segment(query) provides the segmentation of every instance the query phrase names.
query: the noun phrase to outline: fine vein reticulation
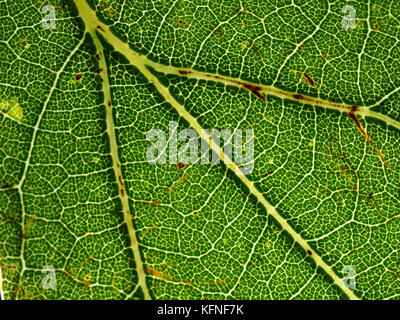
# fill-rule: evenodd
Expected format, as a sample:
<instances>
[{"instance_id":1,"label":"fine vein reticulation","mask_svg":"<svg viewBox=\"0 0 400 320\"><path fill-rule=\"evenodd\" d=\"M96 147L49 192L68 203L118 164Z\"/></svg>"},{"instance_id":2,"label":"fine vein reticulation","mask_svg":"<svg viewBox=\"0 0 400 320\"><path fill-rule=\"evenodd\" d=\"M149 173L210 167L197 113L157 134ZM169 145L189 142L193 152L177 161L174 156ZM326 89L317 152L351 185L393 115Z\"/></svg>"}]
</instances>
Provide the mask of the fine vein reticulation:
<instances>
[{"instance_id":1,"label":"fine vein reticulation","mask_svg":"<svg viewBox=\"0 0 400 320\"><path fill-rule=\"evenodd\" d=\"M395 2L358 4L355 28L341 30L341 2L291 4L281 8L270 1L264 17L257 2L234 1L221 5L217 1L200 4L184 1L132 3L128 1L71 0L56 6L56 29L43 30L36 15L40 5L31 3L26 13L8 4L0 12L6 28L0 38L0 141L4 142L0 148L0 223L0 293L2 298L21 299L51 298L106 299L244 299L306 298L315 299L399 299L399 202L398 147L400 124L397 108L399 89L395 63L388 61L398 54L399 33L392 23L399 23L400 7ZM193 128L223 162L222 166L200 165L179 162L166 165L150 165L146 160L146 132L154 128L166 131L171 120L180 128ZM254 171L247 177L204 128L251 128L255 130ZM56 288L49 288L45 281L57 276ZM357 276L353 286L347 284L345 275ZM383 20L375 12L387 12Z\"/></svg>"},{"instance_id":2,"label":"fine vein reticulation","mask_svg":"<svg viewBox=\"0 0 400 320\"><path fill-rule=\"evenodd\" d=\"M169 92L145 66L149 66L161 72L172 74L183 75L193 78L206 80L211 79L215 81L244 88L254 92L273 95L281 98L297 100L309 104L336 110L349 112L353 109L353 114L356 113L353 106L337 104L332 102L298 94L284 91L271 86L264 86L241 81L237 79L229 78L186 69L181 69L169 66L164 66L151 61L141 54L135 52L130 47L111 32L108 26L100 22L93 11L84 0L75 0L78 10L88 29L99 32L114 48L128 58L130 63L138 68L156 87L165 98L189 123L206 141L210 141L211 137L206 134L195 118L188 113L181 104L174 99ZM268 203L264 197L257 189L252 182L248 180L245 176L239 175L241 180L264 206L267 210L284 228L306 251L311 252L312 248L278 213L272 205ZM351 289L343 285L342 281L322 259L318 254L314 253L313 257L316 262L326 273L330 275L336 284L352 299L359 299L354 294ZM357 113L363 116L369 116L378 118L397 128L400 128L400 123L378 113L370 111L368 107L357 108ZM213 142L212 149L219 154L222 161L226 158L222 150ZM241 173L236 164L228 164L227 166L236 173ZM129 229L133 228L131 223ZM138 242L135 238L132 241ZM117 152L116 146L114 152Z\"/></svg>"}]
</instances>

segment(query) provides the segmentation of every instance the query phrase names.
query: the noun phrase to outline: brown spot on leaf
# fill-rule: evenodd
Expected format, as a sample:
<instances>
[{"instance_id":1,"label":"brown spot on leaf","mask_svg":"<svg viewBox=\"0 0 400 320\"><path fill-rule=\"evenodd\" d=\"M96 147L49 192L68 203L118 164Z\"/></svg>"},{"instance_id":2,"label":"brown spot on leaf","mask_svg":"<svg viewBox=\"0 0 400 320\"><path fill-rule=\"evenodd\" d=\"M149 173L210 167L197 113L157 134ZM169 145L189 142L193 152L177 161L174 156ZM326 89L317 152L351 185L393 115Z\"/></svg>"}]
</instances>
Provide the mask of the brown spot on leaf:
<instances>
[{"instance_id":1,"label":"brown spot on leaf","mask_svg":"<svg viewBox=\"0 0 400 320\"><path fill-rule=\"evenodd\" d=\"M191 73L193 72L182 70L178 70L179 74L184 75L186 75Z\"/></svg>"},{"instance_id":2,"label":"brown spot on leaf","mask_svg":"<svg viewBox=\"0 0 400 320\"><path fill-rule=\"evenodd\" d=\"M87 277L86 275L84 283L85 287L90 287L90 283L88 275Z\"/></svg>"},{"instance_id":3,"label":"brown spot on leaf","mask_svg":"<svg viewBox=\"0 0 400 320\"><path fill-rule=\"evenodd\" d=\"M298 100L304 99L304 97L302 95L298 94L294 94L293 97L294 98Z\"/></svg>"},{"instance_id":4,"label":"brown spot on leaf","mask_svg":"<svg viewBox=\"0 0 400 320\"><path fill-rule=\"evenodd\" d=\"M254 44L254 40L251 45L251 47L260 57L262 61L263 59L263 57L261 52Z\"/></svg>"},{"instance_id":5,"label":"brown spot on leaf","mask_svg":"<svg viewBox=\"0 0 400 320\"><path fill-rule=\"evenodd\" d=\"M120 211L122 210L116 210L112 212L107 213L110 215L114 215L122 212Z\"/></svg>"},{"instance_id":6,"label":"brown spot on leaf","mask_svg":"<svg viewBox=\"0 0 400 320\"><path fill-rule=\"evenodd\" d=\"M185 163L181 162L178 162L177 165L178 169L182 170L183 169L185 168Z\"/></svg>"},{"instance_id":7,"label":"brown spot on leaf","mask_svg":"<svg viewBox=\"0 0 400 320\"><path fill-rule=\"evenodd\" d=\"M351 105L350 113L354 113L353 114L359 110L358 106L353 105L352 107Z\"/></svg>"},{"instance_id":8,"label":"brown spot on leaf","mask_svg":"<svg viewBox=\"0 0 400 320\"><path fill-rule=\"evenodd\" d=\"M312 251L311 250L307 250L307 254L311 256L312 255Z\"/></svg>"},{"instance_id":9,"label":"brown spot on leaf","mask_svg":"<svg viewBox=\"0 0 400 320\"><path fill-rule=\"evenodd\" d=\"M75 76L75 80L78 81L82 79L82 75L78 74Z\"/></svg>"},{"instance_id":10,"label":"brown spot on leaf","mask_svg":"<svg viewBox=\"0 0 400 320\"><path fill-rule=\"evenodd\" d=\"M216 32L221 36L219 37L224 38L224 36L223 32L222 32L220 27L219 26L216 30Z\"/></svg>"},{"instance_id":11,"label":"brown spot on leaf","mask_svg":"<svg viewBox=\"0 0 400 320\"><path fill-rule=\"evenodd\" d=\"M303 75L307 80L309 84L313 87L315 87L315 84L313 80L308 74L304 72Z\"/></svg>"},{"instance_id":12,"label":"brown spot on leaf","mask_svg":"<svg viewBox=\"0 0 400 320\"><path fill-rule=\"evenodd\" d=\"M98 24L97 29L98 29L102 31L103 32L105 32L105 30L99 25Z\"/></svg>"},{"instance_id":13,"label":"brown spot on leaf","mask_svg":"<svg viewBox=\"0 0 400 320\"><path fill-rule=\"evenodd\" d=\"M147 266L146 269L147 272L157 278L163 279L164 277L163 273L158 271L155 269L151 267Z\"/></svg>"},{"instance_id":14,"label":"brown spot on leaf","mask_svg":"<svg viewBox=\"0 0 400 320\"><path fill-rule=\"evenodd\" d=\"M374 29L378 31L379 31L380 26L378 25L380 24L376 23L374 25Z\"/></svg>"},{"instance_id":15,"label":"brown spot on leaf","mask_svg":"<svg viewBox=\"0 0 400 320\"><path fill-rule=\"evenodd\" d=\"M70 270L67 270L63 271L68 277L72 277L73 272Z\"/></svg>"},{"instance_id":16,"label":"brown spot on leaf","mask_svg":"<svg viewBox=\"0 0 400 320\"><path fill-rule=\"evenodd\" d=\"M351 110L348 114L355 124L357 128L365 138L367 141L375 151L384 163L388 169L392 169L391 168L388 163L385 159L383 154L377 149L368 135L361 125L356 115L355 116L355 112L359 111L357 106L353 106L352 105Z\"/></svg>"},{"instance_id":17,"label":"brown spot on leaf","mask_svg":"<svg viewBox=\"0 0 400 320\"><path fill-rule=\"evenodd\" d=\"M187 181L187 177L183 176L181 177L177 180L177 181L172 184L172 185L168 190L168 194L170 195L173 191L176 186L181 183L185 181Z\"/></svg>"},{"instance_id":18,"label":"brown spot on leaf","mask_svg":"<svg viewBox=\"0 0 400 320\"><path fill-rule=\"evenodd\" d=\"M151 202L150 201L149 206L159 206L161 202L160 200L156 200Z\"/></svg>"},{"instance_id":19,"label":"brown spot on leaf","mask_svg":"<svg viewBox=\"0 0 400 320\"><path fill-rule=\"evenodd\" d=\"M245 83L241 83L244 88L249 91L253 94L260 99L264 101L266 101L265 97L261 94L261 92L262 88L258 86L253 85Z\"/></svg>"}]
</instances>

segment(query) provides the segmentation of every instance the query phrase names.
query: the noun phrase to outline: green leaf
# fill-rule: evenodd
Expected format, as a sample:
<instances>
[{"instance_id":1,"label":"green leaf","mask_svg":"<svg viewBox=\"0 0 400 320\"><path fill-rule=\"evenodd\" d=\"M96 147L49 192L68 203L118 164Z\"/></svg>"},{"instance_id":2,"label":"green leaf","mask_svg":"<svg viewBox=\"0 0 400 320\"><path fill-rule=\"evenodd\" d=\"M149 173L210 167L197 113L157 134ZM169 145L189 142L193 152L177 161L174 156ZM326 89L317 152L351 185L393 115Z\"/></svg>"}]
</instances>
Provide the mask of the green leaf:
<instances>
[{"instance_id":1,"label":"green leaf","mask_svg":"<svg viewBox=\"0 0 400 320\"><path fill-rule=\"evenodd\" d=\"M400 2L393 0L353 1L217 1L79 0L25 1L0 1L0 293L7 299L396 299L400 298L400 182L400 90ZM179 156L170 163L171 151L167 145L167 164L150 164L146 155L153 143L145 135L156 128L171 142L170 125L177 122L177 132L190 128L220 156L221 163L185 163ZM231 162L226 150L205 129L254 130L254 157L250 174L242 174L240 161Z\"/></svg>"}]
</instances>

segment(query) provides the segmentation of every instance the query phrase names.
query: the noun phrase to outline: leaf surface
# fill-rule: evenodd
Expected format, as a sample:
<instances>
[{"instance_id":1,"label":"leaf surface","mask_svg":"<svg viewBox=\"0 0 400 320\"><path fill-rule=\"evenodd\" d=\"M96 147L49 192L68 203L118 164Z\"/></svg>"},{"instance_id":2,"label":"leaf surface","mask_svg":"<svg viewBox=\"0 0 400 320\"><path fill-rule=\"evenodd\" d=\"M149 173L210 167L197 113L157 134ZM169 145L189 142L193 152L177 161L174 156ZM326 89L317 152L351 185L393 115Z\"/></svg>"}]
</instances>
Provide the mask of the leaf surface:
<instances>
[{"instance_id":1,"label":"leaf surface","mask_svg":"<svg viewBox=\"0 0 400 320\"><path fill-rule=\"evenodd\" d=\"M117 1L113 0L31 1L0 1L0 289L6 299L398 299L400 295L399 157L400 102L400 4L395 0L353 2L356 18L353 28L343 28L345 1ZM169 134L170 122L178 123L178 132L192 127L222 160L220 164L185 163L149 164L145 153L152 144L145 134L156 127ZM254 129L254 168L249 175L240 174L240 163L229 163L225 150L202 129ZM55 8L55 28L44 28L45 4ZM44 284L50 267L54 268L56 288L48 289ZM348 270L354 270L354 287L348 287Z\"/></svg>"}]
</instances>

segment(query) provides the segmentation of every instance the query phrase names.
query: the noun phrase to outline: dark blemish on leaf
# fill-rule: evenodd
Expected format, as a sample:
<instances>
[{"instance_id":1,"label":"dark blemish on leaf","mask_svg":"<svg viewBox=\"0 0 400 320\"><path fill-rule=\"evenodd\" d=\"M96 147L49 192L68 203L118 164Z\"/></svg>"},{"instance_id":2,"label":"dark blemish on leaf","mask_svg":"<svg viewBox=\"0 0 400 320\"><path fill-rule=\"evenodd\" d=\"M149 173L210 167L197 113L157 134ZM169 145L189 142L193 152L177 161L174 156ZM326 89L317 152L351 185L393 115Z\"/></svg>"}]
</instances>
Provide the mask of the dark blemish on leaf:
<instances>
[{"instance_id":1,"label":"dark blemish on leaf","mask_svg":"<svg viewBox=\"0 0 400 320\"><path fill-rule=\"evenodd\" d=\"M102 31L103 32L105 32L105 30L99 25L98 24L97 29L98 29Z\"/></svg>"},{"instance_id":2,"label":"dark blemish on leaf","mask_svg":"<svg viewBox=\"0 0 400 320\"><path fill-rule=\"evenodd\" d=\"M302 47L300 46L297 48L300 52L302 49Z\"/></svg>"},{"instance_id":3,"label":"dark blemish on leaf","mask_svg":"<svg viewBox=\"0 0 400 320\"><path fill-rule=\"evenodd\" d=\"M160 278L160 279L164 278L164 274L161 272L151 267L147 266L146 269L147 272L152 275L156 277L156 278Z\"/></svg>"},{"instance_id":4,"label":"dark blemish on leaf","mask_svg":"<svg viewBox=\"0 0 400 320\"><path fill-rule=\"evenodd\" d=\"M195 211L193 213L194 215L198 215L196 214L199 212Z\"/></svg>"},{"instance_id":5,"label":"dark blemish on leaf","mask_svg":"<svg viewBox=\"0 0 400 320\"><path fill-rule=\"evenodd\" d=\"M311 250L307 250L307 254L311 256L312 254Z\"/></svg>"},{"instance_id":6,"label":"dark blemish on leaf","mask_svg":"<svg viewBox=\"0 0 400 320\"><path fill-rule=\"evenodd\" d=\"M119 178L119 182L123 187L122 177L121 176L117 177Z\"/></svg>"},{"instance_id":7,"label":"dark blemish on leaf","mask_svg":"<svg viewBox=\"0 0 400 320\"><path fill-rule=\"evenodd\" d=\"M193 72L182 70L178 70L179 74L184 75L190 74Z\"/></svg>"},{"instance_id":8,"label":"dark blemish on leaf","mask_svg":"<svg viewBox=\"0 0 400 320\"><path fill-rule=\"evenodd\" d=\"M260 91L262 90L262 88L254 85L252 85L245 83L240 83L245 89L249 91L256 96L261 99L261 100L266 101L265 97L262 95Z\"/></svg>"},{"instance_id":9,"label":"dark blemish on leaf","mask_svg":"<svg viewBox=\"0 0 400 320\"><path fill-rule=\"evenodd\" d=\"M311 86L315 87L315 84L313 80L308 74L304 72L303 75L307 80Z\"/></svg>"},{"instance_id":10,"label":"dark blemish on leaf","mask_svg":"<svg viewBox=\"0 0 400 320\"><path fill-rule=\"evenodd\" d=\"M388 163L385 159L383 155L374 145L372 141L365 131L362 127L356 115L355 116L355 112L357 112L359 108L356 106L352 106L350 111L348 114L355 124L357 128L365 138L367 141L375 151L384 163L388 169L392 169L391 168Z\"/></svg>"},{"instance_id":11,"label":"dark blemish on leaf","mask_svg":"<svg viewBox=\"0 0 400 320\"><path fill-rule=\"evenodd\" d=\"M368 138L367 137L366 132L365 132L355 114L355 112L358 110L353 106L352 105L351 110L348 115L353 121L356 125L356 126L360 132L361 132L363 136L367 138L367 140L371 140Z\"/></svg>"},{"instance_id":12,"label":"dark blemish on leaf","mask_svg":"<svg viewBox=\"0 0 400 320\"><path fill-rule=\"evenodd\" d=\"M209 300L206 296L204 299L205 300Z\"/></svg>"},{"instance_id":13,"label":"dark blemish on leaf","mask_svg":"<svg viewBox=\"0 0 400 320\"><path fill-rule=\"evenodd\" d=\"M177 165L178 169L182 170L183 169L185 168L185 164L182 162L178 162Z\"/></svg>"},{"instance_id":14,"label":"dark blemish on leaf","mask_svg":"<svg viewBox=\"0 0 400 320\"><path fill-rule=\"evenodd\" d=\"M102 78L99 79L101 80L99 81L104 82L104 79Z\"/></svg>"},{"instance_id":15,"label":"dark blemish on leaf","mask_svg":"<svg viewBox=\"0 0 400 320\"><path fill-rule=\"evenodd\" d=\"M222 37L220 38L224 38L224 35L219 26L216 30L216 32Z\"/></svg>"},{"instance_id":16,"label":"dark blemish on leaf","mask_svg":"<svg viewBox=\"0 0 400 320\"><path fill-rule=\"evenodd\" d=\"M115 211L107 213L110 215L114 215L123 212L121 210L117 210Z\"/></svg>"},{"instance_id":17,"label":"dark blemish on leaf","mask_svg":"<svg viewBox=\"0 0 400 320\"><path fill-rule=\"evenodd\" d=\"M379 31L380 26L378 25L380 24L376 23L374 25L374 29L378 31Z\"/></svg>"},{"instance_id":18,"label":"dark blemish on leaf","mask_svg":"<svg viewBox=\"0 0 400 320\"><path fill-rule=\"evenodd\" d=\"M183 20L181 19L179 19L178 23L180 24L184 24Z\"/></svg>"},{"instance_id":19,"label":"dark blemish on leaf","mask_svg":"<svg viewBox=\"0 0 400 320\"><path fill-rule=\"evenodd\" d=\"M124 189L120 189L121 196L124 197L125 193L124 194Z\"/></svg>"},{"instance_id":20,"label":"dark blemish on leaf","mask_svg":"<svg viewBox=\"0 0 400 320\"><path fill-rule=\"evenodd\" d=\"M72 277L72 271L70 270L65 270L64 272L67 276Z\"/></svg>"},{"instance_id":21,"label":"dark blemish on leaf","mask_svg":"<svg viewBox=\"0 0 400 320\"><path fill-rule=\"evenodd\" d=\"M351 105L350 113L354 113L353 114L359 110L358 106L353 105L352 107Z\"/></svg>"},{"instance_id":22,"label":"dark blemish on leaf","mask_svg":"<svg viewBox=\"0 0 400 320\"><path fill-rule=\"evenodd\" d=\"M293 97L294 98L298 100L304 99L304 97L302 95L298 94L294 94Z\"/></svg>"},{"instance_id":23,"label":"dark blemish on leaf","mask_svg":"<svg viewBox=\"0 0 400 320\"><path fill-rule=\"evenodd\" d=\"M100 73L104 70L100 68L101 69L97 69L96 72L96 73Z\"/></svg>"},{"instance_id":24,"label":"dark blemish on leaf","mask_svg":"<svg viewBox=\"0 0 400 320\"><path fill-rule=\"evenodd\" d=\"M149 206L159 206L161 202L160 200L156 200L151 202L150 201Z\"/></svg>"},{"instance_id":25,"label":"dark blemish on leaf","mask_svg":"<svg viewBox=\"0 0 400 320\"><path fill-rule=\"evenodd\" d=\"M75 76L75 80L78 81L82 78L82 75L78 74Z\"/></svg>"},{"instance_id":26,"label":"dark blemish on leaf","mask_svg":"<svg viewBox=\"0 0 400 320\"><path fill-rule=\"evenodd\" d=\"M260 50L254 45L254 40L251 45L251 47L260 57L262 61L263 59L263 57Z\"/></svg>"},{"instance_id":27,"label":"dark blemish on leaf","mask_svg":"<svg viewBox=\"0 0 400 320\"><path fill-rule=\"evenodd\" d=\"M95 56L96 59L99 60L100 60L100 54L97 53Z\"/></svg>"},{"instance_id":28,"label":"dark blemish on leaf","mask_svg":"<svg viewBox=\"0 0 400 320\"><path fill-rule=\"evenodd\" d=\"M177 181L172 184L172 186L168 189L167 193L170 195L173 191L176 186L181 183L187 180L187 177L183 176L181 177L177 180ZM177 167L181 170L185 167L180 168L179 165L179 163L177 163ZM185 165L182 162L183 166Z\"/></svg>"},{"instance_id":29,"label":"dark blemish on leaf","mask_svg":"<svg viewBox=\"0 0 400 320\"><path fill-rule=\"evenodd\" d=\"M112 101L108 100L108 106L111 107L111 102Z\"/></svg>"}]
</instances>

